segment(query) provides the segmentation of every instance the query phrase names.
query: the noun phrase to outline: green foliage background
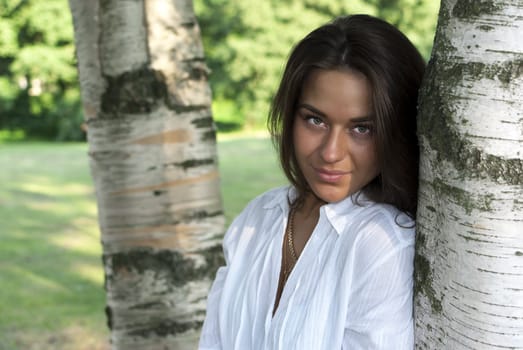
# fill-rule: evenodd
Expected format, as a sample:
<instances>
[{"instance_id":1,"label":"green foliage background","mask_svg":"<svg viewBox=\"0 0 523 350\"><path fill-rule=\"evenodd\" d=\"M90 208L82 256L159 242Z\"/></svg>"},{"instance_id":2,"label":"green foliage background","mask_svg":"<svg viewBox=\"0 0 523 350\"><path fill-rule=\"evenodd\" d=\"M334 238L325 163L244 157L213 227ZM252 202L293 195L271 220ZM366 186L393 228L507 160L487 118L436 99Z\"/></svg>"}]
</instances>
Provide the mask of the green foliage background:
<instances>
[{"instance_id":1,"label":"green foliage background","mask_svg":"<svg viewBox=\"0 0 523 350\"><path fill-rule=\"evenodd\" d=\"M214 94L213 103L214 116L220 131L242 128L260 128L264 126L270 99L276 88L286 58L294 43L316 27L341 14L365 13L384 18L405 32L427 59L430 53L437 17L439 2L432 0L352 0L348 1L332 0L264 0L256 2L241 0L194 0L195 11L199 20L208 64L212 70L210 79ZM25 137L61 140L80 140L85 137L81 129L82 118L81 105L75 65L72 21L67 0L0 0L0 138L16 136L15 130L22 130Z\"/></svg>"},{"instance_id":2,"label":"green foliage background","mask_svg":"<svg viewBox=\"0 0 523 350\"><path fill-rule=\"evenodd\" d=\"M385 19L399 28L410 38L427 59L430 54L436 25L439 1L429 0L352 0L348 1L332 0L263 0L256 3L242 0L194 0L195 11L199 19L208 63L213 73L210 77L214 95L213 107L214 115L219 127L238 125L249 127L259 127L264 125L268 110L270 98L276 89L286 59L293 45L313 29L337 16L346 14L365 13Z\"/></svg>"},{"instance_id":3,"label":"green foliage background","mask_svg":"<svg viewBox=\"0 0 523 350\"><path fill-rule=\"evenodd\" d=\"M28 137L37 138L65 140L81 139L83 134L80 128L82 117L75 64L72 22L67 0L0 0L0 130L23 130Z\"/></svg>"}]
</instances>

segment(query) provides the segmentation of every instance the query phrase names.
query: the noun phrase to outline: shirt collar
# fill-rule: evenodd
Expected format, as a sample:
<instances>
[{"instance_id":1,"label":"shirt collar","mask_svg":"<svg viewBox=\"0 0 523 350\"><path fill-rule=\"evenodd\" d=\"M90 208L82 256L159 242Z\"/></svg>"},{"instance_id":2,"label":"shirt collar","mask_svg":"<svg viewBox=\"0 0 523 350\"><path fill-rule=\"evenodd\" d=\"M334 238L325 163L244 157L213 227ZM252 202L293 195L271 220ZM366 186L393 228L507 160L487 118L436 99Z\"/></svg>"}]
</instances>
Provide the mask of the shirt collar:
<instances>
[{"instance_id":1,"label":"shirt collar","mask_svg":"<svg viewBox=\"0 0 523 350\"><path fill-rule=\"evenodd\" d=\"M339 235L345 231L355 213L374 203L365 196L363 192L359 191L338 202L325 204L321 209L330 223L338 234Z\"/></svg>"},{"instance_id":2,"label":"shirt collar","mask_svg":"<svg viewBox=\"0 0 523 350\"><path fill-rule=\"evenodd\" d=\"M350 219L354 214L354 212L370 205L373 203L363 192L359 191L340 201L335 203L330 203L323 205L320 209L322 212L326 217L338 235L342 234L349 223ZM289 199L291 202L296 198L297 192L293 186L287 186L276 191L272 197L263 206L264 209L270 209L279 206L284 214L289 212Z\"/></svg>"},{"instance_id":3,"label":"shirt collar","mask_svg":"<svg viewBox=\"0 0 523 350\"><path fill-rule=\"evenodd\" d=\"M291 202L295 199L297 195L297 190L292 186L286 186L273 190L273 194L267 201L263 206L264 209L271 209L278 206L281 208L284 213L288 212L289 208L289 202Z\"/></svg>"}]
</instances>

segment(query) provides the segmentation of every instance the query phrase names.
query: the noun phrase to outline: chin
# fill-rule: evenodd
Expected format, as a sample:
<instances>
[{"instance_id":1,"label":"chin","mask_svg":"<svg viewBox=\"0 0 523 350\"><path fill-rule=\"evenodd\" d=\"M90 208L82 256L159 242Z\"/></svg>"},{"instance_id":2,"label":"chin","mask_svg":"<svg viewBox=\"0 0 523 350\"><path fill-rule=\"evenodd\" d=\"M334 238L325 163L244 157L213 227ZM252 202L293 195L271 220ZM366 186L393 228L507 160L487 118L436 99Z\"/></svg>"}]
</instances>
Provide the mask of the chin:
<instances>
[{"instance_id":1,"label":"chin","mask_svg":"<svg viewBox=\"0 0 523 350\"><path fill-rule=\"evenodd\" d=\"M313 191L316 196L317 197L327 203L334 203L339 202L343 200L348 197L351 193L347 191L332 191L334 190L327 191L319 189L314 189Z\"/></svg>"}]
</instances>

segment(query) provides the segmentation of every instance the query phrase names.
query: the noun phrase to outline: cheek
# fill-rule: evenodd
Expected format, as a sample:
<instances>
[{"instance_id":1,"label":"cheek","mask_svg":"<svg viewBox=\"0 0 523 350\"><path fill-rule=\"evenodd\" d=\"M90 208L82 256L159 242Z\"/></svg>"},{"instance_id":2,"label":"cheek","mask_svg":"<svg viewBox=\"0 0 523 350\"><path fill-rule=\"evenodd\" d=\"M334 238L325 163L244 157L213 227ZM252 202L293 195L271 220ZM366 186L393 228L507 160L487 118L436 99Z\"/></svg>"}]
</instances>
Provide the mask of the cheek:
<instances>
[{"instance_id":1,"label":"cheek","mask_svg":"<svg viewBox=\"0 0 523 350\"><path fill-rule=\"evenodd\" d=\"M293 123L292 132L292 142L295 150L297 147L297 140L299 140L299 137L296 125L296 122Z\"/></svg>"},{"instance_id":2,"label":"cheek","mask_svg":"<svg viewBox=\"0 0 523 350\"><path fill-rule=\"evenodd\" d=\"M369 145L352 148L354 150L353 154L357 159L360 165L364 166L369 169L369 171L375 172L379 172L380 167L378 159L377 151L375 145L369 143Z\"/></svg>"},{"instance_id":3,"label":"cheek","mask_svg":"<svg viewBox=\"0 0 523 350\"><path fill-rule=\"evenodd\" d=\"M368 155L369 163L369 168L371 168L373 172L377 175L381 172L381 168L378 157L377 150L373 147L371 151Z\"/></svg>"},{"instance_id":4,"label":"cheek","mask_svg":"<svg viewBox=\"0 0 523 350\"><path fill-rule=\"evenodd\" d=\"M307 151L308 142L307 141L307 137L303 132L302 128L295 122L293 129L293 142L294 150L296 154L297 158L299 158L303 153Z\"/></svg>"},{"instance_id":5,"label":"cheek","mask_svg":"<svg viewBox=\"0 0 523 350\"><path fill-rule=\"evenodd\" d=\"M299 131L295 123L294 123L292 131L292 149L293 157L296 161L298 166L301 167L300 163L301 163L302 156L303 150L302 151L303 145L303 136L301 136Z\"/></svg>"}]
</instances>

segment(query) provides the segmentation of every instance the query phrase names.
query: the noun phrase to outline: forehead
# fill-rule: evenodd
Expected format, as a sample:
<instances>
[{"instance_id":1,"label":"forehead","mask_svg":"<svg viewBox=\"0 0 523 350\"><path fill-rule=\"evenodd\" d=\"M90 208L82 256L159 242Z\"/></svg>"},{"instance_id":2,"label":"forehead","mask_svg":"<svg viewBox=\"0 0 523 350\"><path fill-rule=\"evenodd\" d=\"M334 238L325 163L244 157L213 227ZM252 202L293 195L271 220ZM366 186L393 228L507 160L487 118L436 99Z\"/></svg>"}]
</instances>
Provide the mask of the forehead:
<instances>
[{"instance_id":1,"label":"forehead","mask_svg":"<svg viewBox=\"0 0 523 350\"><path fill-rule=\"evenodd\" d=\"M351 117L349 118L369 116L372 114L372 104L371 87L367 78L360 72L352 69L334 70L314 69L310 73L304 83L298 102L298 106L304 105L309 105L320 111L328 117Z\"/></svg>"}]
</instances>

